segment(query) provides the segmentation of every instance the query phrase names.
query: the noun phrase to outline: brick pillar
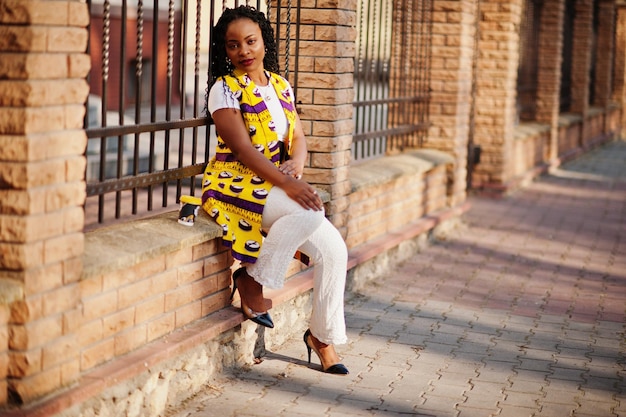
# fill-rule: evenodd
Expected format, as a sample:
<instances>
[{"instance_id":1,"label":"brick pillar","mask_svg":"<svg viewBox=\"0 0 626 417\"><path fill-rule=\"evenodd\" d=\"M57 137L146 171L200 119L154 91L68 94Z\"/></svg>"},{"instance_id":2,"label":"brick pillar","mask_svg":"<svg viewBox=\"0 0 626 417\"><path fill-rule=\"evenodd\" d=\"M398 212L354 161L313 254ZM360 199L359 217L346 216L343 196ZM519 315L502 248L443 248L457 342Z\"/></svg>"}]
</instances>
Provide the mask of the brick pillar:
<instances>
[{"instance_id":1,"label":"brick pillar","mask_svg":"<svg viewBox=\"0 0 626 417\"><path fill-rule=\"evenodd\" d=\"M603 52L597 54L595 66L594 105L605 108L610 104L611 94L612 72L612 67L614 52L615 11L615 5L613 0L604 0L599 2L598 21L598 30L596 50Z\"/></svg>"},{"instance_id":2,"label":"brick pillar","mask_svg":"<svg viewBox=\"0 0 626 417\"><path fill-rule=\"evenodd\" d=\"M511 179L514 165L513 160L513 152L514 129L517 117L516 104L516 88L519 57L519 29L522 13L522 0L503 2L499 0L482 0L480 4L481 20L479 27L480 33L476 51L478 55L476 81L474 142L482 147L481 163L476 167L474 183L498 187L503 186Z\"/></svg>"},{"instance_id":3,"label":"brick pillar","mask_svg":"<svg viewBox=\"0 0 626 417\"><path fill-rule=\"evenodd\" d=\"M550 162L558 157L558 126L560 103L560 96L561 74L563 38L564 2L560 0L545 0L543 6L540 25L538 73L536 112L536 121L550 125L550 134L549 155L545 156Z\"/></svg>"},{"instance_id":4,"label":"brick pillar","mask_svg":"<svg viewBox=\"0 0 626 417\"><path fill-rule=\"evenodd\" d=\"M305 179L330 193L331 201L326 207L328 217L345 237L347 230L347 210L350 185L348 175L351 156L350 152L354 127L352 118L354 93L353 86L356 31L356 2L349 0L302 0L299 54L299 62L296 97L307 142L310 158L304 173ZM284 24L280 33L285 35L286 29ZM295 42L291 43L291 51L295 50ZM295 82L294 77L290 76L290 81ZM296 22L293 14L291 22ZM295 65L292 58L290 66Z\"/></svg>"},{"instance_id":5,"label":"brick pillar","mask_svg":"<svg viewBox=\"0 0 626 417\"><path fill-rule=\"evenodd\" d=\"M433 0L433 19L431 59L431 97L429 110L431 126L424 147L437 149L453 154L455 161L455 170L452 174L451 206L466 200L467 151L472 92L472 75L476 13L476 1L465 1L453 2L441 0Z\"/></svg>"},{"instance_id":6,"label":"brick pillar","mask_svg":"<svg viewBox=\"0 0 626 417\"><path fill-rule=\"evenodd\" d=\"M0 11L0 288L11 288L12 298L0 300L8 309L8 336L6 358L0 352L0 364L6 360L6 380L0 382L3 392L0 399L12 403L27 403L76 380L79 375L79 354L75 331L77 327L79 303L78 281L82 271L85 184L84 180L86 136L82 128L88 89L85 79L91 63L86 53L89 17L86 3L79 0L2 0ZM1 333L4 307L0 306L0 343L3 339Z\"/></svg>"},{"instance_id":7,"label":"brick pillar","mask_svg":"<svg viewBox=\"0 0 626 417\"><path fill-rule=\"evenodd\" d=\"M626 126L626 111L623 110L626 108L626 1L616 1L616 12L615 45L614 55L615 53L614 71L615 77L613 85L613 100L619 104L622 109L621 122L620 124L621 128L620 135L624 137Z\"/></svg>"},{"instance_id":8,"label":"brick pillar","mask_svg":"<svg viewBox=\"0 0 626 417\"><path fill-rule=\"evenodd\" d=\"M586 116L589 108L589 91L591 60L591 52L593 37L593 0L577 0L575 7L575 16L574 23L572 57L571 94L572 99L570 112Z\"/></svg>"}]
</instances>

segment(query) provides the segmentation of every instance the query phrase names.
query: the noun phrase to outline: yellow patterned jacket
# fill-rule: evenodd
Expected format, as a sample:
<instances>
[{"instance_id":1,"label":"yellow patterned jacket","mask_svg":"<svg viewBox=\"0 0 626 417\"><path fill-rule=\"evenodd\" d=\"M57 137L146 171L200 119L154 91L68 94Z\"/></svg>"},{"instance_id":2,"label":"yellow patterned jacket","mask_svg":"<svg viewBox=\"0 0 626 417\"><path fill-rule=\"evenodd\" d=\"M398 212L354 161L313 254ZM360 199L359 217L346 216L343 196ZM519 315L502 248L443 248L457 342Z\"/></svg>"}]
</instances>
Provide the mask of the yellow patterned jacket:
<instances>
[{"instance_id":1,"label":"yellow patterned jacket","mask_svg":"<svg viewBox=\"0 0 626 417\"><path fill-rule=\"evenodd\" d=\"M202 196L202 207L223 229L223 244L231 248L233 257L243 262L255 263L261 247L264 233L261 229L261 217L266 199L273 185L257 175L238 160L222 139L218 132L216 154L208 163L203 177ZM277 166L280 164L280 145L278 136L273 129L272 118L256 85L244 72L236 73L222 77L226 87L239 101L242 116L249 133L251 144ZM288 132L284 139L285 147L289 153L296 117L294 98L290 96L290 89L287 81L279 75L267 72L270 82L274 88L287 118Z\"/></svg>"}]
</instances>

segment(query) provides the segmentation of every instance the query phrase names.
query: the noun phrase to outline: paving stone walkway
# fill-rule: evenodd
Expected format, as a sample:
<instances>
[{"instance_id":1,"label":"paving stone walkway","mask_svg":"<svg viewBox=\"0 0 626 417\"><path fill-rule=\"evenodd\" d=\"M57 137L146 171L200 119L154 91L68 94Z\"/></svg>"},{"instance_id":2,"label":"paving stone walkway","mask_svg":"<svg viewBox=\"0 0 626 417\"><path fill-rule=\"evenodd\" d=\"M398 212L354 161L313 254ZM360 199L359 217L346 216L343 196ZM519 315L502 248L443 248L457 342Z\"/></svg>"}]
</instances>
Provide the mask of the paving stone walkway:
<instances>
[{"instance_id":1,"label":"paving stone walkway","mask_svg":"<svg viewBox=\"0 0 626 417\"><path fill-rule=\"evenodd\" d=\"M562 167L503 200L471 197L472 208L464 216L464 225L347 299L346 317L351 343L337 347L351 373L346 378L321 373L316 357L311 368L306 364L306 349L301 339L290 341L259 364L217 380L204 392L171 411L168 417L235 416L366 416L507 417L511 416L580 417L626 416L626 141L610 143Z\"/></svg>"}]
</instances>

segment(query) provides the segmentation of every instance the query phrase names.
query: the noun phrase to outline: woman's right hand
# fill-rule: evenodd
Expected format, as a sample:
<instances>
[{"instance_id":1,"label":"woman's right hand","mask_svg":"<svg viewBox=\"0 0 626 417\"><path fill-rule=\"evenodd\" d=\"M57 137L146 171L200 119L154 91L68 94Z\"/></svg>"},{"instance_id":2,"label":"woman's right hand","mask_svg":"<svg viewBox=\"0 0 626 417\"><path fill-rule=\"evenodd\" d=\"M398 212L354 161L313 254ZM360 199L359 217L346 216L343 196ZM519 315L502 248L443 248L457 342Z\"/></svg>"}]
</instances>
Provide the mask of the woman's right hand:
<instances>
[{"instance_id":1,"label":"woman's right hand","mask_svg":"<svg viewBox=\"0 0 626 417\"><path fill-rule=\"evenodd\" d=\"M285 183L281 185L281 187L289 197L298 203L304 208L319 211L323 210L323 202L315 189L305 181L289 176L285 176L286 179Z\"/></svg>"},{"instance_id":2,"label":"woman's right hand","mask_svg":"<svg viewBox=\"0 0 626 417\"><path fill-rule=\"evenodd\" d=\"M323 210L323 202L313 187L304 181L282 172L261 153L252 146L249 134L244 124L240 111L233 109L219 109L214 112L212 116L217 130L228 147L233 152L237 159L262 178L283 189L288 196L304 208L319 211ZM305 147L299 147L300 151L306 152Z\"/></svg>"}]
</instances>

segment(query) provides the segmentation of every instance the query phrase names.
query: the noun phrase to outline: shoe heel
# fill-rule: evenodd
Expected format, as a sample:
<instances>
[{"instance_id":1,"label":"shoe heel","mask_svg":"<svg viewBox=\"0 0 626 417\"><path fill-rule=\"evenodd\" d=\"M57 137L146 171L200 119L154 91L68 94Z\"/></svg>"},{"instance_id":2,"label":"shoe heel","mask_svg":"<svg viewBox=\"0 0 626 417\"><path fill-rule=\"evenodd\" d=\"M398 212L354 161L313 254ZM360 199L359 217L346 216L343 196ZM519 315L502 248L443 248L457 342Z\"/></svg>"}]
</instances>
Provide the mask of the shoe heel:
<instances>
[{"instance_id":1,"label":"shoe heel","mask_svg":"<svg viewBox=\"0 0 626 417\"><path fill-rule=\"evenodd\" d=\"M248 307L240 293L241 310L245 319L248 319L262 326L270 328L274 328L274 324L272 318L268 312L262 313L257 313L252 310ZM241 267L233 273L232 279L233 281L233 288L231 294L231 301L233 300L235 291L239 290L238 289L237 284L237 280L241 274L246 274L245 267Z\"/></svg>"},{"instance_id":2,"label":"shoe heel","mask_svg":"<svg viewBox=\"0 0 626 417\"><path fill-rule=\"evenodd\" d=\"M309 345L307 341L308 335L311 333L309 332L311 331L307 330L304 335L303 338L305 345L307 349L308 357L308 362L310 365L311 361L311 357L312 349Z\"/></svg>"},{"instance_id":3,"label":"shoe heel","mask_svg":"<svg viewBox=\"0 0 626 417\"><path fill-rule=\"evenodd\" d=\"M234 272L232 276L233 286L230 298L231 301L233 301L235 292L237 291L237 279L244 269L245 268L240 268Z\"/></svg>"},{"instance_id":4,"label":"shoe heel","mask_svg":"<svg viewBox=\"0 0 626 417\"><path fill-rule=\"evenodd\" d=\"M322 366L323 372L333 374L341 375L345 375L350 374L348 370L343 364L339 363L332 365L331 364L328 368L324 368L324 363L321 356L319 351L316 348L315 351L319 359ZM307 348L308 358L308 363L311 364L311 351L315 349L308 343L308 337L313 335L311 335L310 328L304 334L303 339L305 344Z\"/></svg>"},{"instance_id":5,"label":"shoe heel","mask_svg":"<svg viewBox=\"0 0 626 417\"><path fill-rule=\"evenodd\" d=\"M230 300L231 302L233 301L235 292L237 289L236 281L233 281L233 288L230 296Z\"/></svg>"}]
</instances>

